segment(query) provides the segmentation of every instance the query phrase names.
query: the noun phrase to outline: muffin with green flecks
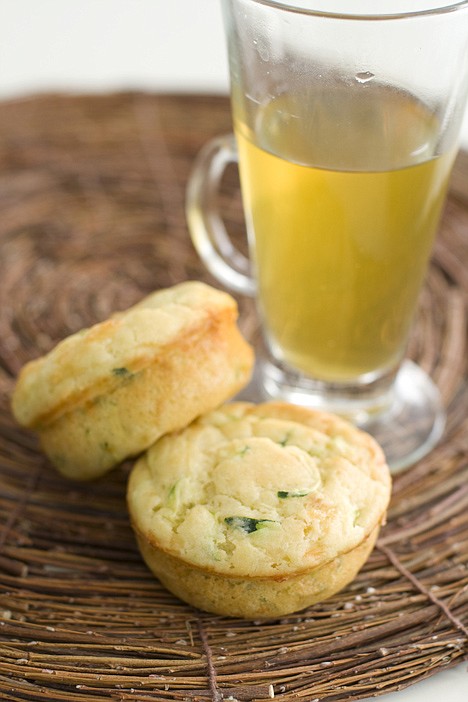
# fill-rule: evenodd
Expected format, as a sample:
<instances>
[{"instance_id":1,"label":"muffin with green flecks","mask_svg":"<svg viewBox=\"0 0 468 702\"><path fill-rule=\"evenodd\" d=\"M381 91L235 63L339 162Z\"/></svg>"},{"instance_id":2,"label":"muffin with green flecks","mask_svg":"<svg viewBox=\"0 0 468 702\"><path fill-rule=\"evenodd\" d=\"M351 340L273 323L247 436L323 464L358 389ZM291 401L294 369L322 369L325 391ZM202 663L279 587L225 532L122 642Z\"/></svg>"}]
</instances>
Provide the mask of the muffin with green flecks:
<instances>
[{"instance_id":1,"label":"muffin with green flecks","mask_svg":"<svg viewBox=\"0 0 468 702\"><path fill-rule=\"evenodd\" d=\"M128 508L141 552L150 569L170 591L191 605L219 614L251 618L282 616L328 598L351 582L369 555L385 517L391 490L390 474L382 450L370 436L335 416L279 402L256 405L236 402L202 416L185 429L161 438L134 466L128 484Z\"/></svg>"},{"instance_id":2,"label":"muffin with green flecks","mask_svg":"<svg viewBox=\"0 0 468 702\"><path fill-rule=\"evenodd\" d=\"M43 450L60 472L70 478L85 480L99 477L124 459L138 455L165 433L184 427L201 414L213 409L232 397L248 383L253 364L253 352L237 328L237 304L231 296L198 281L189 281L153 293L131 308L65 339L46 355L25 365L19 375L12 399L12 410L19 423L38 432Z\"/></svg>"}]
</instances>

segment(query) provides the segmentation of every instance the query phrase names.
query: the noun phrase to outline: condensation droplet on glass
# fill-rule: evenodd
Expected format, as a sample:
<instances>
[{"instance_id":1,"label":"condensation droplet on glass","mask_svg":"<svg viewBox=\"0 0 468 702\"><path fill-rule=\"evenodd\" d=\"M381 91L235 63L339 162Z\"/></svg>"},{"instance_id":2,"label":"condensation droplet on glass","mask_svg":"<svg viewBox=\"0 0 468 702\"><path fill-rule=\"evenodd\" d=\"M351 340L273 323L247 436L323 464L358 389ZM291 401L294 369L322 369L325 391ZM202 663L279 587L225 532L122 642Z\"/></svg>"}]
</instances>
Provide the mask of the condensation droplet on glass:
<instances>
[{"instance_id":1,"label":"condensation droplet on glass","mask_svg":"<svg viewBox=\"0 0 468 702\"><path fill-rule=\"evenodd\" d=\"M362 71L364 72L360 72L356 73L355 78L359 83L366 83L372 80L375 76L372 72L368 71Z\"/></svg>"},{"instance_id":2,"label":"condensation droplet on glass","mask_svg":"<svg viewBox=\"0 0 468 702\"><path fill-rule=\"evenodd\" d=\"M261 40L254 40L253 42L260 57L264 62L268 62L270 58L270 54L268 46L264 41L260 39Z\"/></svg>"}]
</instances>

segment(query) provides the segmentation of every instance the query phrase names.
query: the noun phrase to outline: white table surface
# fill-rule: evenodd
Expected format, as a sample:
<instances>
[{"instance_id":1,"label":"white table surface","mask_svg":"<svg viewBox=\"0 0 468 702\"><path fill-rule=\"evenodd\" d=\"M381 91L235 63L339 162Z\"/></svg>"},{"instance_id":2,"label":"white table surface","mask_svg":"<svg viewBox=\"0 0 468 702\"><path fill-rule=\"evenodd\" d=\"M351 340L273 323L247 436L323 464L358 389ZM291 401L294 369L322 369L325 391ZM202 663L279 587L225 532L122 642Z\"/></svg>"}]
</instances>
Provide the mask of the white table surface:
<instances>
[{"instance_id":1,"label":"white table surface","mask_svg":"<svg viewBox=\"0 0 468 702\"><path fill-rule=\"evenodd\" d=\"M140 89L165 92L210 92L224 94L228 92L228 72L219 0L0 0L0 100L48 91L97 92L125 89ZM383 702L468 702L468 663L463 663L401 691L381 696ZM468 149L468 109L461 136L461 147Z\"/></svg>"}]
</instances>

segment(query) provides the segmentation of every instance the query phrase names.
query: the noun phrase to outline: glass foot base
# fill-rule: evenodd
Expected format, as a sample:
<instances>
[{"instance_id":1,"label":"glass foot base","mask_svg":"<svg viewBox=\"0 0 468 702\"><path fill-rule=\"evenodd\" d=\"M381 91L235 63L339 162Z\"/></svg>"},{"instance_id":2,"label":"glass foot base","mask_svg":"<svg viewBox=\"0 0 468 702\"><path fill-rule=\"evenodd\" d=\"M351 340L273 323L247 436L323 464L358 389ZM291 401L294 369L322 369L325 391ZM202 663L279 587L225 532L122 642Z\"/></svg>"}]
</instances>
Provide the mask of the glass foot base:
<instances>
[{"instance_id":1,"label":"glass foot base","mask_svg":"<svg viewBox=\"0 0 468 702\"><path fill-rule=\"evenodd\" d=\"M383 393L362 397L341 397L337 394L326 395L322 392L314 391L305 384L298 386L286 382L282 382L271 373L273 367L267 362L258 361L252 381L248 387L238 395L238 399L254 402L273 400L281 400L339 414L349 420L374 437L382 447L392 473L396 473L412 465L428 453L437 443L441 437L445 426L445 413L437 387L426 373L411 361L404 361L392 385Z\"/></svg>"}]
</instances>

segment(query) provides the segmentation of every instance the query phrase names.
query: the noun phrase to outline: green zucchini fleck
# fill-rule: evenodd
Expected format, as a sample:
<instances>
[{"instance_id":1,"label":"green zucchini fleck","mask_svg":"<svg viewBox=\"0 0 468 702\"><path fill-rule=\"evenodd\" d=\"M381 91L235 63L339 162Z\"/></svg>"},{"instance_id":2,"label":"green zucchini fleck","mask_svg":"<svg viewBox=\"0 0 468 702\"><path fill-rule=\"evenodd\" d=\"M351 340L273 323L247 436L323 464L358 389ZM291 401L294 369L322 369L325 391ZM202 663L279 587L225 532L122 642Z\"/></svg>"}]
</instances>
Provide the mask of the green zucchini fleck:
<instances>
[{"instance_id":1,"label":"green zucchini fleck","mask_svg":"<svg viewBox=\"0 0 468 702\"><path fill-rule=\"evenodd\" d=\"M131 375L131 372L125 367L118 367L112 369L112 373L116 376L122 377Z\"/></svg>"},{"instance_id":2,"label":"green zucchini fleck","mask_svg":"<svg viewBox=\"0 0 468 702\"><path fill-rule=\"evenodd\" d=\"M277 494L278 498L283 499L289 498L292 497L302 497L306 496L311 493L310 492L309 490L287 491L283 491L281 490L277 492Z\"/></svg>"},{"instance_id":3,"label":"green zucchini fleck","mask_svg":"<svg viewBox=\"0 0 468 702\"><path fill-rule=\"evenodd\" d=\"M259 519L237 516L233 516L224 518L225 523L229 526L240 530L248 534L262 529L271 524L277 523L273 520L267 519Z\"/></svg>"},{"instance_id":4,"label":"green zucchini fleck","mask_svg":"<svg viewBox=\"0 0 468 702\"><path fill-rule=\"evenodd\" d=\"M247 452L251 450L251 448L249 445L245 445L239 452L238 455L239 457L243 457Z\"/></svg>"},{"instance_id":5,"label":"green zucchini fleck","mask_svg":"<svg viewBox=\"0 0 468 702\"><path fill-rule=\"evenodd\" d=\"M180 481L181 480L177 480L170 488L167 495L167 502L168 504L173 506L175 504L178 492L178 488Z\"/></svg>"},{"instance_id":6,"label":"green zucchini fleck","mask_svg":"<svg viewBox=\"0 0 468 702\"><path fill-rule=\"evenodd\" d=\"M277 442L283 447L285 447L290 439L291 437L291 432L288 432L281 441Z\"/></svg>"}]
</instances>

